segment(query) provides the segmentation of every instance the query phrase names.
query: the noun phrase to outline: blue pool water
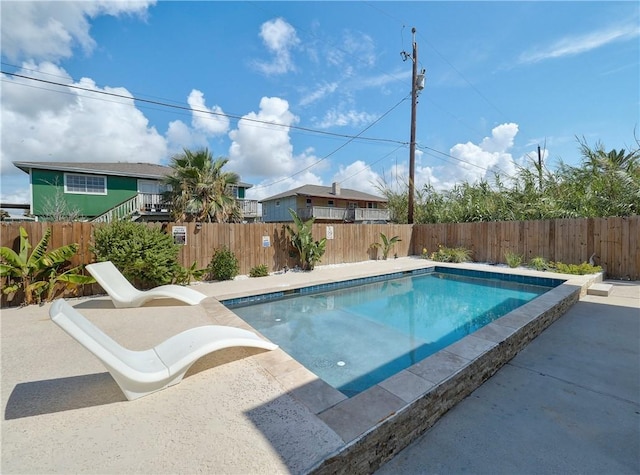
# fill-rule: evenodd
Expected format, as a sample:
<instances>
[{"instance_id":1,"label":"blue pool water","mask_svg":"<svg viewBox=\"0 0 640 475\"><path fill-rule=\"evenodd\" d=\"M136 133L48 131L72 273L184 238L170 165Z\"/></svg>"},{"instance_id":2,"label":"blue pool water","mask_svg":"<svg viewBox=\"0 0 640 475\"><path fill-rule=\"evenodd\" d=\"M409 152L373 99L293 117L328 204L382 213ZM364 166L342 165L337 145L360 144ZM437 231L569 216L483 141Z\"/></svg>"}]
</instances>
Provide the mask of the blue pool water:
<instances>
[{"instance_id":1,"label":"blue pool water","mask_svg":"<svg viewBox=\"0 0 640 475\"><path fill-rule=\"evenodd\" d=\"M542 285L528 283L526 277L519 279L525 282L501 279L511 277L489 274L494 278L484 278L447 272L444 267L426 273L393 278L384 278L379 281L330 291L298 292L292 296L279 295L264 297L262 302L245 305L241 302L223 302L243 319L323 380L350 397L359 393L423 359L542 294L561 282L545 279Z\"/></svg>"}]
</instances>

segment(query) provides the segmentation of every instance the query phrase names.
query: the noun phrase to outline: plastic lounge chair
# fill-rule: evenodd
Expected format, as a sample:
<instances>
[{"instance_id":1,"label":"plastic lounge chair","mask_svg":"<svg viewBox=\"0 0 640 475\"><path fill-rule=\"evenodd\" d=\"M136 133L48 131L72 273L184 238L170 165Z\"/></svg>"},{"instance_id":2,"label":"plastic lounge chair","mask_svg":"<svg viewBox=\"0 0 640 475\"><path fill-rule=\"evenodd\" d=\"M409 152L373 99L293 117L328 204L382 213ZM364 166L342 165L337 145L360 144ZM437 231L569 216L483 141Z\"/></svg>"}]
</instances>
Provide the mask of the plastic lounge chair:
<instances>
[{"instance_id":1,"label":"plastic lounge chair","mask_svg":"<svg viewBox=\"0 0 640 475\"><path fill-rule=\"evenodd\" d=\"M128 399L133 400L179 383L192 364L206 354L229 347L252 347L270 350L277 349L277 345L263 339L251 331L233 327L210 325L192 328L173 336L151 349L143 351L133 351L123 347L103 332L63 299L58 299L52 304L49 313L53 321L94 355L103 363Z\"/></svg>"},{"instance_id":2,"label":"plastic lounge chair","mask_svg":"<svg viewBox=\"0 0 640 475\"><path fill-rule=\"evenodd\" d=\"M120 308L140 307L147 302L153 299L162 298L171 298L176 299L191 305L197 305L207 296L191 288L172 284L159 286L149 290L143 291L136 289L122 274L113 263L109 261L88 264L86 268L99 284L107 293L111 298L115 307Z\"/></svg>"}]
</instances>

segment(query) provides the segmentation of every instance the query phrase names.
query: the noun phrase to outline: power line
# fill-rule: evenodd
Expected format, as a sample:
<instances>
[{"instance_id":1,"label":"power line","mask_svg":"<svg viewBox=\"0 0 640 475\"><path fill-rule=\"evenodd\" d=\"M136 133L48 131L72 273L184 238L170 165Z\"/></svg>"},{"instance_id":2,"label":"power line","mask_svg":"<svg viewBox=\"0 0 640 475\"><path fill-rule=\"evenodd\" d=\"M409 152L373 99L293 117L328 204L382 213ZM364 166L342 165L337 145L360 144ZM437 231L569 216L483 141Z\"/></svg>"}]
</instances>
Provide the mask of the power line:
<instances>
[{"instance_id":1,"label":"power line","mask_svg":"<svg viewBox=\"0 0 640 475\"><path fill-rule=\"evenodd\" d=\"M183 113L193 114L195 112L217 116L221 116L238 120L243 120L261 125L278 126L309 133L347 139L349 140L320 159L306 167L288 176L265 185L256 185L254 189L269 187L298 175L309 169L333 155L350 143L356 140L394 144L399 145L392 153L407 145L406 141L391 139L368 137L362 137L363 133L381 120L409 98L410 93L402 99L359 133L355 135L340 134L293 125L279 124L272 122L248 118L232 114L228 114L205 110L194 109L188 106L155 100L144 99L131 95L131 96L84 87L71 84L41 79L0 70L0 73L10 76L22 78L40 83L92 93L92 95L99 95L136 101L141 103L179 110ZM484 171L489 171L488 169L429 147L421 145L416 145L419 149L433 152L480 169ZM12 82L11 84L45 90L61 94L71 94L70 92L21 83ZM356 173L360 173L389 155L389 153ZM118 103L102 98L87 96L82 96L90 99ZM353 175L342 181L353 177ZM504 171L500 170L508 177Z\"/></svg>"},{"instance_id":2,"label":"power line","mask_svg":"<svg viewBox=\"0 0 640 475\"><path fill-rule=\"evenodd\" d=\"M149 104L186 111L193 113L207 114L212 116L216 116L277 127L281 127L291 129L317 134L353 140L354 139L365 141L399 144L404 144L405 142L399 140L370 137L362 137L361 134L354 135L342 134L299 126L276 123L276 122L257 119L231 114L206 110L198 109L178 104L172 104L156 100L145 99L131 95L130 96L113 92L92 89L74 84L69 84L37 78L15 73L4 71L0 71L0 73L11 76L56 86L60 86L91 93ZM398 103L385 113L382 117L399 105ZM63 92L53 90L51 92ZM12 83L18 85L23 85L18 83Z\"/></svg>"},{"instance_id":3,"label":"power line","mask_svg":"<svg viewBox=\"0 0 640 475\"><path fill-rule=\"evenodd\" d=\"M418 35L441 59L466 83L488 104L495 110L502 115L505 120L508 120L506 115L491 101L470 81L458 69L422 34L418 33ZM374 5L375 2L366 2L368 6L376 10L394 20L402 24L403 29L407 23L384 10L383 10Z\"/></svg>"}]
</instances>

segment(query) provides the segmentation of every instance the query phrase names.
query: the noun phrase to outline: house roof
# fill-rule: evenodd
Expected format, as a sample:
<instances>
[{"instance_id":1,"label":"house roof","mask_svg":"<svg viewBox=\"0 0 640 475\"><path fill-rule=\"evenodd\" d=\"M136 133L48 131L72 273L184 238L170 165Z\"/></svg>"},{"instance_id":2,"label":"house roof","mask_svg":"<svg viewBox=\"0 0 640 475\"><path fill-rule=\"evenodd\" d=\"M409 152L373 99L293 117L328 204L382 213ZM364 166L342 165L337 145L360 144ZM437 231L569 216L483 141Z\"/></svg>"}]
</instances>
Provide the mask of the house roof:
<instances>
[{"instance_id":1,"label":"house roof","mask_svg":"<svg viewBox=\"0 0 640 475\"><path fill-rule=\"evenodd\" d=\"M26 162L16 161L12 163L27 174L30 169L37 169L81 173L121 176L154 179L160 180L171 174L173 170L171 167L156 164L148 163L116 162L104 162L100 163L90 162ZM254 185L239 182L238 185L245 188L249 188Z\"/></svg>"},{"instance_id":2,"label":"house roof","mask_svg":"<svg viewBox=\"0 0 640 475\"><path fill-rule=\"evenodd\" d=\"M346 188L341 188L338 194L333 193L333 186L303 185L303 186L278 194L260 200L261 203L293 196L303 196L318 197L332 199L336 198L345 200L358 201L385 202L389 201L382 197Z\"/></svg>"}]
</instances>

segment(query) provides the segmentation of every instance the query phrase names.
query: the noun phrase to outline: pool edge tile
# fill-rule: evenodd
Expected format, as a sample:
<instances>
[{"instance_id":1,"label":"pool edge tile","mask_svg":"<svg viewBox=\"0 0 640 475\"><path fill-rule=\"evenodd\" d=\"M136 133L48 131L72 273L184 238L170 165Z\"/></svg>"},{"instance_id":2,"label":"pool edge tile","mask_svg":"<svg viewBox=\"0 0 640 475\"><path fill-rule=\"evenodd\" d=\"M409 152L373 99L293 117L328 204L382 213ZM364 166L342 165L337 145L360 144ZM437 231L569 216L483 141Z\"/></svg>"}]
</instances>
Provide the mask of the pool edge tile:
<instances>
[{"instance_id":1,"label":"pool edge tile","mask_svg":"<svg viewBox=\"0 0 640 475\"><path fill-rule=\"evenodd\" d=\"M377 385L344 401L316 415L321 419L347 443L352 441L381 422L391 417L407 404L404 400Z\"/></svg>"},{"instance_id":2,"label":"pool edge tile","mask_svg":"<svg viewBox=\"0 0 640 475\"><path fill-rule=\"evenodd\" d=\"M423 378L412 372L405 369L381 382L378 385L408 403L412 402L423 395L436 386L436 384Z\"/></svg>"}]
</instances>

